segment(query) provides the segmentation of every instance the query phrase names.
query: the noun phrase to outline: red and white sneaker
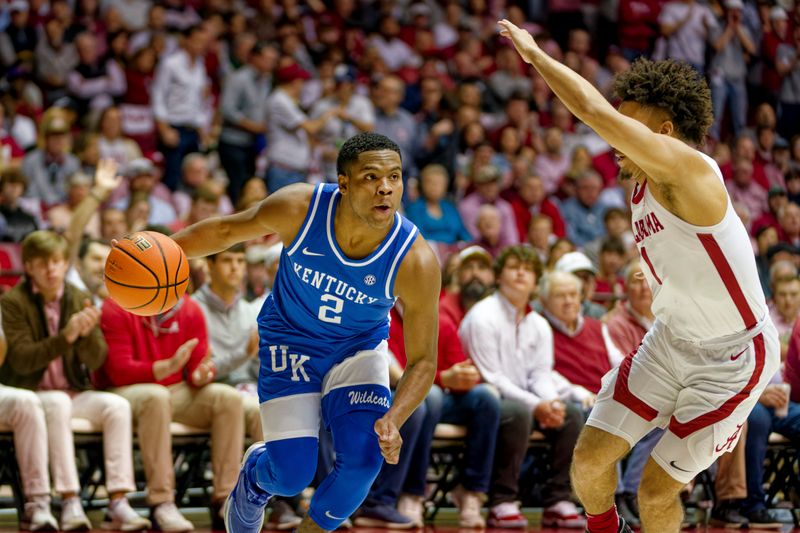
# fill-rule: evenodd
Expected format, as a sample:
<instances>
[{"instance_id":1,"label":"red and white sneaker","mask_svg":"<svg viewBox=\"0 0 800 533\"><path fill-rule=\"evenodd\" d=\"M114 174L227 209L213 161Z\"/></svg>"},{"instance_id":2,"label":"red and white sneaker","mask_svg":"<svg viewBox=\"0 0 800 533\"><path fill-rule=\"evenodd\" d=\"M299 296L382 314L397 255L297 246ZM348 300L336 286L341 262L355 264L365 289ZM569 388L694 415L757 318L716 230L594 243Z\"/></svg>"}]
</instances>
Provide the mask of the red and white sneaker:
<instances>
[{"instance_id":1,"label":"red and white sneaker","mask_svg":"<svg viewBox=\"0 0 800 533\"><path fill-rule=\"evenodd\" d=\"M547 527L584 530L586 527L586 519L583 515L579 513L577 508L573 502L564 500L557 503L546 508L543 513L542 520L542 526Z\"/></svg>"},{"instance_id":2,"label":"red and white sneaker","mask_svg":"<svg viewBox=\"0 0 800 533\"><path fill-rule=\"evenodd\" d=\"M487 523L490 528L514 529L525 529L528 525L528 521L521 513L518 502L505 502L491 507Z\"/></svg>"}]
</instances>

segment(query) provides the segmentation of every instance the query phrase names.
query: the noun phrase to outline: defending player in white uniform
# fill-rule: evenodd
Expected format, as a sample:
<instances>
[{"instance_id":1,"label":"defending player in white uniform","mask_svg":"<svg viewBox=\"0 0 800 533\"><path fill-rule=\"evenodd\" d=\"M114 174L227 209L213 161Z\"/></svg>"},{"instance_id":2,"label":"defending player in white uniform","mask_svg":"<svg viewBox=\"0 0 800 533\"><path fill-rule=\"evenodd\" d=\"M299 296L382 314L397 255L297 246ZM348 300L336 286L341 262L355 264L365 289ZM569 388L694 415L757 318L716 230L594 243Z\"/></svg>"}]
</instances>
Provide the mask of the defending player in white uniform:
<instances>
[{"instance_id":1,"label":"defending player in white uniform","mask_svg":"<svg viewBox=\"0 0 800 533\"><path fill-rule=\"evenodd\" d=\"M649 532L668 533L679 532L683 512L677 495L686 483L736 445L748 415L780 363L778 334L769 317L747 232L734 211L715 162L694 148L702 143L712 121L710 92L702 76L687 65L672 61L653 62L641 59L617 78L616 91L622 102L616 111L590 83L543 52L529 33L504 20L500 22L501 34L511 39L523 59L534 66L568 109L612 145L617 152L623 178L637 181L631 201L634 234L654 296L653 309L656 321L639 348L606 376L593 411L576 448L572 468L573 485L587 512L589 533L630 532L614 508L615 464L629 452L631 446L657 426L666 430L645 469L638 494L643 528Z\"/></svg>"}]
</instances>

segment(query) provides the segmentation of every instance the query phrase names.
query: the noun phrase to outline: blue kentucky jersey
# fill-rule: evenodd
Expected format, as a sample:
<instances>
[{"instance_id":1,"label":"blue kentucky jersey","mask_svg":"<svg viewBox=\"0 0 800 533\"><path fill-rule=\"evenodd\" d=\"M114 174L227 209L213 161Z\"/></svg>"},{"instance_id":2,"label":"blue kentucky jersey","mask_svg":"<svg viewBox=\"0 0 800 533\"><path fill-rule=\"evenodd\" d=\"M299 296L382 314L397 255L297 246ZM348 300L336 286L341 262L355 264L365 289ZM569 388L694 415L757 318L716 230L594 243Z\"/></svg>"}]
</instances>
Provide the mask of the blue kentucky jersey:
<instances>
[{"instance_id":1,"label":"blue kentucky jersey","mask_svg":"<svg viewBox=\"0 0 800 533\"><path fill-rule=\"evenodd\" d=\"M274 339L295 340L303 344L316 346L321 354L334 353L346 348L352 352L359 349L372 349L388 337L389 313L395 301L393 287L399 265L418 234L417 227L397 213L393 226L384 240L373 253L362 259L348 259L340 249L334 235L334 217L341 198L337 184L320 184L315 188L303 225L293 242L282 251L273 290L262 308L258 321L261 328Z\"/></svg>"}]
</instances>

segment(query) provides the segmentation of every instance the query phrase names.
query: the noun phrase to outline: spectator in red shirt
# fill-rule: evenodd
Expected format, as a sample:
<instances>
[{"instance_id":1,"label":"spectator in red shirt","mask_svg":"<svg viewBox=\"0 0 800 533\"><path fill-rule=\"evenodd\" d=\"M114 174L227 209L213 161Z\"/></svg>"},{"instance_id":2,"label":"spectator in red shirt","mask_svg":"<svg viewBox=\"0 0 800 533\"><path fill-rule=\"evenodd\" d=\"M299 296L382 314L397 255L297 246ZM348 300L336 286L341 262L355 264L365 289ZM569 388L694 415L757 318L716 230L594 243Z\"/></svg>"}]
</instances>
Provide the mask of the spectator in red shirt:
<instances>
[{"instance_id":1,"label":"spectator in red shirt","mask_svg":"<svg viewBox=\"0 0 800 533\"><path fill-rule=\"evenodd\" d=\"M653 43L658 34L658 18L660 10L659 2L655 0L621 0L619 4L618 35L623 56L630 62L643 55L647 55L652 48Z\"/></svg>"},{"instance_id":2,"label":"spectator in red shirt","mask_svg":"<svg viewBox=\"0 0 800 533\"><path fill-rule=\"evenodd\" d=\"M521 176L513 188L504 192L503 196L511 204L516 222L520 240L524 242L528 235L528 231L532 217L541 214L549 217L552 222L552 232L558 237L563 237L565 233L564 222L558 207L546 197L545 189L541 177L531 172L524 176Z\"/></svg>"},{"instance_id":3,"label":"spectator in red shirt","mask_svg":"<svg viewBox=\"0 0 800 533\"><path fill-rule=\"evenodd\" d=\"M213 473L212 514L212 529L224 529L221 512L225 500L237 481L244 440L244 417L241 396L232 386L213 382L215 377L210 360L205 319L199 305L185 295L170 311L160 315L144 317L127 312L111 299L106 300L102 309L101 326L110 350L100 378L114 386L112 390L130 401L137 429L148 488L148 503L153 507L152 516L154 523L163 531L188 531L194 528L179 512L174 502L175 475L172 460L170 425L173 421L210 431Z\"/></svg>"}]
</instances>

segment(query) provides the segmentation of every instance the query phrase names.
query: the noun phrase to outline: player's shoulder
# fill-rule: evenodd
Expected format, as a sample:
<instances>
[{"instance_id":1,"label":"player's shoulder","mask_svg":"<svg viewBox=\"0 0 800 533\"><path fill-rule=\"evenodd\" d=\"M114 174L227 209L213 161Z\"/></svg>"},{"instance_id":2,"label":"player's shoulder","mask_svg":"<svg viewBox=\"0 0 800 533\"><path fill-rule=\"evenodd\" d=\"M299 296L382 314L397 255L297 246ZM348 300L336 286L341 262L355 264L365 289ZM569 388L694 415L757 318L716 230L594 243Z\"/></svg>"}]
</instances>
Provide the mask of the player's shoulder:
<instances>
[{"instance_id":1,"label":"player's shoulder","mask_svg":"<svg viewBox=\"0 0 800 533\"><path fill-rule=\"evenodd\" d=\"M441 282L441 272L439 262L433 250L424 238L418 232L409 250L402 260L398 269L396 285L399 294L409 290L417 294L433 294L434 289L437 299Z\"/></svg>"},{"instance_id":2,"label":"player's shoulder","mask_svg":"<svg viewBox=\"0 0 800 533\"><path fill-rule=\"evenodd\" d=\"M307 183L298 183L283 187L272 193L262 201L259 207L259 216L271 222L267 226L278 228L278 233L285 237L287 233L296 233L303 221L318 187Z\"/></svg>"}]
</instances>

